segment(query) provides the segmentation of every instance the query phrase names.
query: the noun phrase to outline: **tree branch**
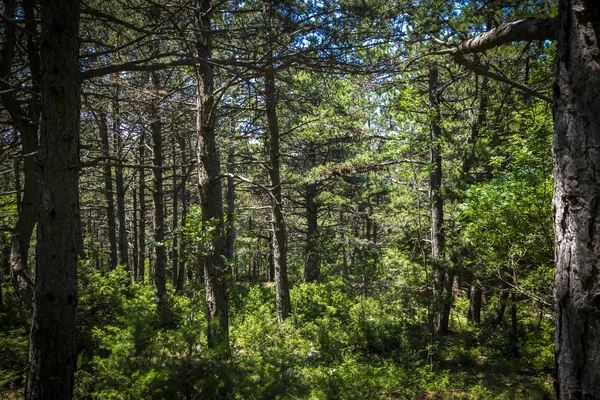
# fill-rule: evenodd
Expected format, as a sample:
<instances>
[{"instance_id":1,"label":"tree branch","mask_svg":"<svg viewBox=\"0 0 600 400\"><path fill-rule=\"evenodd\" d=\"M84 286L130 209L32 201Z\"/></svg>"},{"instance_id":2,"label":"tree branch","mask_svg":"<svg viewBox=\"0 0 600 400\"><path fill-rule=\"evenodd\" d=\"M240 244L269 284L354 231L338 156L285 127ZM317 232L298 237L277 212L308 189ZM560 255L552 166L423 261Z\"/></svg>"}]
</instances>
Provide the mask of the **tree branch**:
<instances>
[{"instance_id":1,"label":"tree branch","mask_svg":"<svg viewBox=\"0 0 600 400\"><path fill-rule=\"evenodd\" d=\"M482 52L501 45L517 41L552 40L557 40L559 27L559 22L557 18L541 18L539 19L526 19L504 24L463 42L449 51L451 54L460 55Z\"/></svg>"}]
</instances>

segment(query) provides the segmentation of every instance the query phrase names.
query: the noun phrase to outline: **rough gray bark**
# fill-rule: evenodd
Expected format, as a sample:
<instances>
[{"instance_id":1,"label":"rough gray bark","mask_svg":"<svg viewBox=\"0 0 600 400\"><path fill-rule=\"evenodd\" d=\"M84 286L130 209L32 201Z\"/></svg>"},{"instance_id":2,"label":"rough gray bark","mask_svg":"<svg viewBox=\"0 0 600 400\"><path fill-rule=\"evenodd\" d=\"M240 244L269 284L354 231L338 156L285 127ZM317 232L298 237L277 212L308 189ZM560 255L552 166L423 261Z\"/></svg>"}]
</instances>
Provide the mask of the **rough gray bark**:
<instances>
[{"instance_id":1,"label":"rough gray bark","mask_svg":"<svg viewBox=\"0 0 600 400\"><path fill-rule=\"evenodd\" d=\"M110 270L114 270L117 266L118 262L116 230L115 210L112 171L112 166L105 166L103 175L104 179L104 192L106 203L107 231L109 242L109 266ZM102 146L103 155L107 157L111 156L108 130L106 114L101 113L98 117L99 130Z\"/></svg>"},{"instance_id":2,"label":"rough gray bark","mask_svg":"<svg viewBox=\"0 0 600 400\"><path fill-rule=\"evenodd\" d=\"M212 56L211 29L211 14L212 9L210 0L197 0L195 9L196 39L196 50L195 69L197 76L197 146L198 172L201 206L204 223L212 232L211 250L205 259L204 266L204 277L207 303L208 343L210 347L222 349L225 355L229 355L228 313L226 267L224 261L224 257L226 253L226 240L224 230L222 194L220 179L220 161L218 149L216 143L215 120L214 74L212 65L208 61Z\"/></svg>"},{"instance_id":3,"label":"rough gray bark","mask_svg":"<svg viewBox=\"0 0 600 400\"><path fill-rule=\"evenodd\" d=\"M555 189L553 205L554 209L556 245L555 256L556 263L555 286L556 312L556 390L558 399L600 399L600 111L600 3L593 0L560 0L559 5L560 28L558 43L557 62L557 76L555 84L555 127L553 144Z\"/></svg>"},{"instance_id":4,"label":"rough gray bark","mask_svg":"<svg viewBox=\"0 0 600 400\"><path fill-rule=\"evenodd\" d=\"M42 107L40 148L38 156L40 178L36 258L36 278L30 339L28 370L25 398L29 400L38 399L71 399L73 394L74 372L76 364L75 337L76 324L75 319L78 298L77 283L77 263L80 231L78 194L79 120L80 105L79 90L79 0L46 0L42 6L41 61L42 65L41 96Z\"/></svg>"}]
</instances>

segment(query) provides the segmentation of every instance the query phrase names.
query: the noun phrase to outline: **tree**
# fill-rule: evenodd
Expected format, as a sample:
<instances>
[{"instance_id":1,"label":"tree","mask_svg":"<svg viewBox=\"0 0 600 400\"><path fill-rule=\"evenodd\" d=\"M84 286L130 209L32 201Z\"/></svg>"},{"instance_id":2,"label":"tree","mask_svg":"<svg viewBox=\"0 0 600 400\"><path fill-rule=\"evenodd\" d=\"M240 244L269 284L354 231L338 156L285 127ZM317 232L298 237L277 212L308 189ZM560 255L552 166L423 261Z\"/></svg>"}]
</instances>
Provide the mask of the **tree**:
<instances>
[{"instance_id":1,"label":"tree","mask_svg":"<svg viewBox=\"0 0 600 400\"><path fill-rule=\"evenodd\" d=\"M41 59L42 70L41 81L41 101L42 107L40 145L38 157L40 182L36 256L36 276L30 341L29 366L25 399L72 399L73 383L76 362L75 343L76 315L78 295L77 280L77 262L79 251L80 233L78 193L79 159L79 114L80 110L79 75L79 0L53 0L44 2L42 10Z\"/></svg>"},{"instance_id":2,"label":"tree","mask_svg":"<svg viewBox=\"0 0 600 400\"><path fill-rule=\"evenodd\" d=\"M598 265L600 250L595 244L599 227L597 200L600 190L600 176L597 169L600 162L600 154L596 150L600 140L600 116L597 111L600 107L600 75L598 50L600 45L600 5L590 0L559 0L559 19L550 18L523 20L499 26L446 51L454 56L457 61L473 67L472 63L464 61L463 55L478 52L518 40L545 40L558 38L557 71L554 89L555 122L553 146L555 187L553 204L556 247L555 300L557 316L556 325L556 394L559 399L600 398L600 371L597 367L600 353L600 337L592 333L600 328L600 320L597 315L600 304ZM497 74L474 67L491 77L498 78Z\"/></svg>"},{"instance_id":3,"label":"tree","mask_svg":"<svg viewBox=\"0 0 600 400\"><path fill-rule=\"evenodd\" d=\"M209 61L212 56L211 27L211 0L197 0L195 4L195 34L196 43L195 66L197 90L197 122L196 126L197 144L198 174L203 223L211 232L211 249L204 261L204 276L207 306L208 332L208 342L210 347L221 347L225 354L229 353L227 286L225 259L226 253L226 241L223 217L222 192L220 177L220 160L216 140L215 124L217 112L214 93L214 75L213 68Z\"/></svg>"},{"instance_id":4,"label":"tree","mask_svg":"<svg viewBox=\"0 0 600 400\"><path fill-rule=\"evenodd\" d=\"M556 391L558 399L587 399L600 398L600 336L596 334L600 328L600 263L600 249L598 245L600 232L600 210L598 201L600 194L600 154L597 150L600 145L600 43L600 4L590 0L560 0L559 5L559 27L557 61L557 76L555 84L555 127L553 144L555 185L553 202L555 223L556 247L555 259L556 263L555 286L557 320L556 325Z\"/></svg>"}]
</instances>

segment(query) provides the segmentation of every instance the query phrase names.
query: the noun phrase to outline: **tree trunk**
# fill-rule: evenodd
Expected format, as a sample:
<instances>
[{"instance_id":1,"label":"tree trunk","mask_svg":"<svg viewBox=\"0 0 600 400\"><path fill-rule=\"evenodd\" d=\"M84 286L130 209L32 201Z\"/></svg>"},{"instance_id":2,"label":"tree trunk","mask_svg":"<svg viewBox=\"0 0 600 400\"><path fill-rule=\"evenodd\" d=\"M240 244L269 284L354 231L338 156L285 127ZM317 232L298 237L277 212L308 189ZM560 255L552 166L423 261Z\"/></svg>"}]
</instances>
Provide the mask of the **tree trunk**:
<instances>
[{"instance_id":1,"label":"tree trunk","mask_svg":"<svg viewBox=\"0 0 600 400\"><path fill-rule=\"evenodd\" d=\"M133 282L137 282L139 278L139 259L138 236L138 220L137 216L138 212L137 189L133 189L133 211L132 215L133 219L132 223L133 235L133 249L132 253L133 263Z\"/></svg>"},{"instance_id":2,"label":"tree trunk","mask_svg":"<svg viewBox=\"0 0 600 400\"><path fill-rule=\"evenodd\" d=\"M269 137L267 143L267 149L269 160L268 172L270 179L271 188L270 192L273 224L273 257L275 269L276 301L277 320L282 323L288 316L291 310L291 305L287 269L287 242L285 222L282 207L282 193L280 171L279 129L276 109L277 103L277 91L272 63L265 77L265 95Z\"/></svg>"},{"instance_id":3,"label":"tree trunk","mask_svg":"<svg viewBox=\"0 0 600 400\"><path fill-rule=\"evenodd\" d=\"M235 183L233 176L229 175L227 181L227 219L226 234L227 238L226 257L229 263L228 271L230 276L233 277L234 246L235 242ZM228 172L230 175L234 173L233 163L235 159L235 155L233 151L230 151L228 155Z\"/></svg>"},{"instance_id":4,"label":"tree trunk","mask_svg":"<svg viewBox=\"0 0 600 400\"><path fill-rule=\"evenodd\" d=\"M113 190L112 170L112 166L105 166L103 175L104 179L106 207L107 225L107 231L109 242L109 266L110 270L114 270L117 266L118 262L116 229L115 218L115 210ZM101 113L99 116L99 131L102 144L102 149L104 157L111 157L108 129L105 113Z\"/></svg>"},{"instance_id":5,"label":"tree trunk","mask_svg":"<svg viewBox=\"0 0 600 400\"><path fill-rule=\"evenodd\" d=\"M138 273L138 278L140 282L144 282L145 276L146 248L146 218L145 185L145 169L140 167L139 172L139 218L139 239ZM140 133L138 148L139 155L139 164L143 166L145 159L144 154L145 150L144 137L144 132Z\"/></svg>"},{"instance_id":6,"label":"tree trunk","mask_svg":"<svg viewBox=\"0 0 600 400\"><path fill-rule=\"evenodd\" d=\"M312 183L307 185L306 190L305 211L306 209L307 229L306 256L306 261L304 275L305 282L313 282L318 280L320 272L320 267L321 259L319 249L318 212L318 207L315 201L317 194L317 183Z\"/></svg>"},{"instance_id":7,"label":"tree trunk","mask_svg":"<svg viewBox=\"0 0 600 400\"><path fill-rule=\"evenodd\" d=\"M172 219L173 242L172 245L172 259L171 257L172 268L171 275L173 287L177 287L178 278L179 256L178 252L179 238L179 188L177 181L177 169L176 165L178 160L177 156L176 141L174 133L172 139L172 148L173 166L172 170L173 176L173 180L172 184L173 190Z\"/></svg>"},{"instance_id":8,"label":"tree trunk","mask_svg":"<svg viewBox=\"0 0 600 400\"><path fill-rule=\"evenodd\" d=\"M498 303L495 312L496 314L494 323L498 325L501 324L504 317L505 312L509 296L509 291L505 289L503 289L500 293Z\"/></svg>"},{"instance_id":9,"label":"tree trunk","mask_svg":"<svg viewBox=\"0 0 600 400\"><path fill-rule=\"evenodd\" d=\"M79 251L79 204L78 200L79 116L80 109L79 86L79 0L48 0L42 4L42 29L41 44L42 80L41 93L42 109L40 147L38 158L40 177L37 239L36 278L31 329L27 380L25 399L71 399L73 395L74 372L76 364L75 337L76 324L75 320L78 297L77 284L77 262Z\"/></svg>"},{"instance_id":10,"label":"tree trunk","mask_svg":"<svg viewBox=\"0 0 600 400\"><path fill-rule=\"evenodd\" d=\"M555 87L555 128L553 145L555 186L553 203L555 220L556 252L555 294L556 298L556 390L558 399L600 399L600 167L600 51L600 3L592 0L560 0L559 5L560 28L557 55L558 61Z\"/></svg>"},{"instance_id":11,"label":"tree trunk","mask_svg":"<svg viewBox=\"0 0 600 400\"><path fill-rule=\"evenodd\" d=\"M115 169L115 180L117 203L117 216L119 224L118 231L119 264L124 266L127 271L130 272L129 259L129 255L126 219L125 200L125 187L123 177L123 170L121 158L122 158L122 139L120 131L120 122L118 104L118 100L115 101L113 120L113 132L115 149L115 153L118 159L116 168ZM128 278L130 281L131 277Z\"/></svg>"},{"instance_id":12,"label":"tree trunk","mask_svg":"<svg viewBox=\"0 0 600 400\"><path fill-rule=\"evenodd\" d=\"M195 64L197 76L197 137L198 141L197 148L199 186L204 226L212 232L212 248L205 260L204 267L204 276L207 305L208 339L209 347L220 348L225 356L229 355L227 284L224 259L226 252L226 241L224 230L221 183L219 178L220 170L220 160L217 146L215 129L216 113L214 93L214 76L212 64L208 62L212 56L211 29L211 12L212 8L210 0L196 0L196 57Z\"/></svg>"},{"instance_id":13,"label":"tree trunk","mask_svg":"<svg viewBox=\"0 0 600 400\"><path fill-rule=\"evenodd\" d=\"M471 285L470 289L469 302L468 317L468 321L478 326L481 322L481 305L482 293L480 287L480 283L481 282L477 281Z\"/></svg>"},{"instance_id":14,"label":"tree trunk","mask_svg":"<svg viewBox=\"0 0 600 400\"><path fill-rule=\"evenodd\" d=\"M152 169L153 177L153 196L155 225L154 232L154 242L153 246L155 250L154 280L156 299L159 313L165 312L166 303L166 269L167 259L165 241L165 232L166 228L164 203L163 180L163 160L162 149L163 145L162 130L162 123L157 103L152 103L152 117L151 128L153 143L153 166L158 167ZM157 73L153 73L152 78L154 89L157 93L160 87L159 78Z\"/></svg>"},{"instance_id":15,"label":"tree trunk","mask_svg":"<svg viewBox=\"0 0 600 400\"><path fill-rule=\"evenodd\" d=\"M443 225L443 200L441 194L442 173L441 140L442 133L439 125L440 119L438 84L438 71L435 67L429 70L429 96L431 112L430 135L430 161L431 165L429 193L431 218L431 252L433 268L433 291L432 306L434 330L443 335L448 334L448 326L444 324L443 312L445 300L444 295L446 273L442 261L445 239Z\"/></svg>"},{"instance_id":16,"label":"tree trunk","mask_svg":"<svg viewBox=\"0 0 600 400\"><path fill-rule=\"evenodd\" d=\"M267 238L268 246L267 265L268 271L268 275L267 280L270 282L275 282L275 272L274 253L273 234L274 233L270 232L268 237Z\"/></svg>"},{"instance_id":17,"label":"tree trunk","mask_svg":"<svg viewBox=\"0 0 600 400\"><path fill-rule=\"evenodd\" d=\"M7 110L19 133L24 163L24 190L14 234L12 238L10 258L10 273L13 286L17 294L31 306L33 301L34 283L29 276L28 259L31 238L36 221L38 190L38 169L36 157L38 150L38 133L40 110L40 102L33 95L26 109L20 106L15 96L15 92L9 82L12 68L15 45L17 44L16 33L16 2L12 0L3 1L2 14L4 18L3 35L3 41L0 53L0 98L3 107ZM24 20L27 40L27 51L30 73L34 87L40 88L40 58L38 44L39 40L37 30L36 20L32 1L24 0L23 5Z\"/></svg>"},{"instance_id":18,"label":"tree trunk","mask_svg":"<svg viewBox=\"0 0 600 400\"><path fill-rule=\"evenodd\" d=\"M185 276L185 271L186 261L188 260L187 253L186 239L184 235L181 239L179 259L179 264L178 277L176 289L179 294L183 293L184 284ZM189 207L189 192L186 187L185 177L182 183L182 220L181 222L182 226L185 226Z\"/></svg>"}]
</instances>

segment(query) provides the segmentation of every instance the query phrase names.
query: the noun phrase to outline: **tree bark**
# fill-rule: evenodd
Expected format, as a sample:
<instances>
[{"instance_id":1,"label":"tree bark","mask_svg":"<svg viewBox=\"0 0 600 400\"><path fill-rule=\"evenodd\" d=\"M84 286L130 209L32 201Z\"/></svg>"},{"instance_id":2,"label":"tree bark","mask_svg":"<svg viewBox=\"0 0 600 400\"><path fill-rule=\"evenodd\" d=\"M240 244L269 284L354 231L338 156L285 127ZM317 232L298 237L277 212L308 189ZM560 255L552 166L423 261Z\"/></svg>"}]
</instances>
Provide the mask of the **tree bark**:
<instances>
[{"instance_id":1,"label":"tree bark","mask_svg":"<svg viewBox=\"0 0 600 400\"><path fill-rule=\"evenodd\" d=\"M456 55L478 53L506 44L517 41L555 40L558 36L559 28L559 22L558 18L541 18L537 19L526 19L503 24L471 39L465 41L450 51Z\"/></svg>"},{"instance_id":2,"label":"tree bark","mask_svg":"<svg viewBox=\"0 0 600 400\"><path fill-rule=\"evenodd\" d=\"M117 266L118 262L117 245L114 196L112 174L112 166L105 166L103 175L104 179L106 207L107 225L107 231L109 242L109 269L114 270ZM104 156L108 157L111 155L110 148L108 128L105 114L101 113L99 116L99 131L102 144L102 149Z\"/></svg>"},{"instance_id":3,"label":"tree bark","mask_svg":"<svg viewBox=\"0 0 600 400\"><path fill-rule=\"evenodd\" d=\"M558 399L600 399L600 177L600 3L592 0L560 0L559 5L560 27L557 57L557 76L555 84L555 126L553 146L555 187L553 204L554 210L556 245L555 255L556 265L555 281L556 319L556 391Z\"/></svg>"},{"instance_id":4,"label":"tree bark","mask_svg":"<svg viewBox=\"0 0 600 400\"><path fill-rule=\"evenodd\" d=\"M228 313L226 267L224 261L226 250L226 241L224 229L221 182L219 178L220 172L220 161L215 132L216 111L214 93L214 74L212 65L208 61L212 56L211 29L211 12L212 8L210 0L197 0L195 12L196 34L196 58L195 63L197 78L197 137L198 141L197 148L199 186L203 221L206 227L212 232L211 249L204 263L204 276L207 305L208 339L209 347L220 348L225 356L229 355Z\"/></svg>"},{"instance_id":5,"label":"tree bark","mask_svg":"<svg viewBox=\"0 0 600 400\"><path fill-rule=\"evenodd\" d=\"M288 316L291 311L291 305L287 269L287 240L285 222L282 207L282 193L280 171L280 164L279 127L276 109L277 103L277 92L272 62L265 77L265 94L268 129L267 149L269 160L268 171L271 187L271 199L273 235L273 258L275 269L276 302L277 320L282 323Z\"/></svg>"},{"instance_id":6,"label":"tree bark","mask_svg":"<svg viewBox=\"0 0 600 400\"><path fill-rule=\"evenodd\" d=\"M79 90L79 0L47 0L42 5L41 61L43 66L41 92L42 110L40 148L38 156L40 178L37 238L36 277L29 351L29 363L25 399L71 399L73 395L74 372L76 364L75 337L75 320L78 297L77 284L77 263L80 231L78 194L79 120L80 105Z\"/></svg>"},{"instance_id":7,"label":"tree bark","mask_svg":"<svg viewBox=\"0 0 600 400\"><path fill-rule=\"evenodd\" d=\"M429 191L431 228L431 253L433 269L433 291L432 306L434 330L443 335L448 334L448 327L443 315L445 300L444 296L446 273L443 264L443 255L445 238L443 224L443 201L441 193L442 175L441 139L442 133L440 125L439 95L438 90L438 71L435 67L429 70L429 96L431 112L430 133L430 160L431 166Z\"/></svg>"}]
</instances>

